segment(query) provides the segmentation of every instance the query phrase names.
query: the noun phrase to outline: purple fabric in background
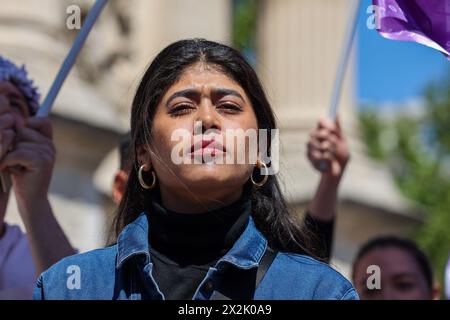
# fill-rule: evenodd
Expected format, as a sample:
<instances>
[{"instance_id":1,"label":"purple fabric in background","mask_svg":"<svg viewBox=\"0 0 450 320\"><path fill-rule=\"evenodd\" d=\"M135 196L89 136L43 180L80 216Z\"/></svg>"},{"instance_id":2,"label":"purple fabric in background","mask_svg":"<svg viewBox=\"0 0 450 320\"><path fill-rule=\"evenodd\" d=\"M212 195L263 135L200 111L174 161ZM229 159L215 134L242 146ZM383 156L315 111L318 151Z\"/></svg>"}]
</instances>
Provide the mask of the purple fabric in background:
<instances>
[{"instance_id":1,"label":"purple fabric in background","mask_svg":"<svg viewBox=\"0 0 450 320\"><path fill-rule=\"evenodd\" d=\"M377 7L375 12L376 16L377 29L383 37L394 40L416 42L430 47L440 51L449 58L450 56L450 0L373 0L373 4Z\"/></svg>"}]
</instances>

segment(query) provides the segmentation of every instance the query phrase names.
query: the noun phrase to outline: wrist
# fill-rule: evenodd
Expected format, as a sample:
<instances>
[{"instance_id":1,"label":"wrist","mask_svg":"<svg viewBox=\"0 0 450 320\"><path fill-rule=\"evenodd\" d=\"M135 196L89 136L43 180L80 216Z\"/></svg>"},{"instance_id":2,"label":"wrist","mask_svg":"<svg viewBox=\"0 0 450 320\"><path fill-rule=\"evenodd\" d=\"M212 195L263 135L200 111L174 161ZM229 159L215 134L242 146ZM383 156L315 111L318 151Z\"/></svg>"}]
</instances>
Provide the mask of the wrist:
<instances>
[{"instance_id":1,"label":"wrist","mask_svg":"<svg viewBox=\"0 0 450 320\"><path fill-rule=\"evenodd\" d=\"M335 176L329 173L323 173L321 177L321 184L323 184L329 187L337 188L338 187L342 177L342 174Z\"/></svg>"},{"instance_id":2,"label":"wrist","mask_svg":"<svg viewBox=\"0 0 450 320\"><path fill-rule=\"evenodd\" d=\"M35 197L26 199L28 200L23 200L19 198L16 199L20 215L24 221L25 225L28 222L32 222L36 219L42 219L44 215L48 212L50 207L50 203L47 196L39 196Z\"/></svg>"}]
</instances>

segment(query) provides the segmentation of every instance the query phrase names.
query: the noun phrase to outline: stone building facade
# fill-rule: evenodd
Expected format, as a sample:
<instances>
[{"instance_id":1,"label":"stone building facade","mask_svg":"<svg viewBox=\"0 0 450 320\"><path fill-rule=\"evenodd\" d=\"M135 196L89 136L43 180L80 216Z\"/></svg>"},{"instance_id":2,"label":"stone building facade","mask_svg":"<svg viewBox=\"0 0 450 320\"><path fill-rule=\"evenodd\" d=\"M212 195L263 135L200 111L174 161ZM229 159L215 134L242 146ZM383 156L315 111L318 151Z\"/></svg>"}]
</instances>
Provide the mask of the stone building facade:
<instances>
[{"instance_id":1,"label":"stone building facade","mask_svg":"<svg viewBox=\"0 0 450 320\"><path fill-rule=\"evenodd\" d=\"M51 199L58 219L74 245L82 251L102 246L108 232L108 222L113 208L108 197L113 174L118 165L117 156L114 150L120 135L128 129L130 103L136 86L145 68L158 51L171 42L184 38L201 37L231 44L233 6L231 0L111 0L100 18L56 102L53 116L58 157L51 189ZM285 191L291 203L299 213L303 211L317 186L318 176L306 161L305 148L308 134L314 127L319 117L327 114L327 108L348 15L349 0L259 0L258 7L257 68L279 119L281 138L281 176L284 180ZM381 233L405 233L421 221L409 211L411 207L400 195L386 169L373 163L366 157L358 135L354 89L354 65L351 64L342 95L340 115L352 149L352 160L342 186L334 254L336 267L348 275L348 266L358 246L370 236ZM38 0L0 0L0 53L18 62L25 63L45 95L76 34L66 27L66 7L72 4L79 5L85 14L94 1ZM20 223L15 204L11 202L7 220Z\"/></svg>"}]
</instances>

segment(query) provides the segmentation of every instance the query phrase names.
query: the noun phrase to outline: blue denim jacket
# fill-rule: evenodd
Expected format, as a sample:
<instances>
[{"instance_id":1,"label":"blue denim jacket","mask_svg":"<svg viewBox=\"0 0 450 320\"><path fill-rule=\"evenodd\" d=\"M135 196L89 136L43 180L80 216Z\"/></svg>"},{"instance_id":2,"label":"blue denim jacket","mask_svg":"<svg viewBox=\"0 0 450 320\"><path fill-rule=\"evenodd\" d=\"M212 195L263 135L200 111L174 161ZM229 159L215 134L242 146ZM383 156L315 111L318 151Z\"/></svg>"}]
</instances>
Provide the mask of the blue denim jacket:
<instances>
[{"instance_id":1,"label":"blue denim jacket","mask_svg":"<svg viewBox=\"0 0 450 320\"><path fill-rule=\"evenodd\" d=\"M152 276L152 267L149 244L147 215L143 213L132 223L127 226L119 236L117 245L65 258L42 274L38 280L33 299L48 299L52 300L69 299L107 300L124 299L134 300L149 299L165 299ZM328 265L302 255L279 252L259 285L254 292L253 298L258 300L287 299L359 299L350 282ZM213 297L219 284L220 275L226 270L251 270L257 267L267 247L267 241L257 229L251 217L245 230L228 253L224 256L209 270L193 296L193 300L208 300Z\"/></svg>"}]
</instances>

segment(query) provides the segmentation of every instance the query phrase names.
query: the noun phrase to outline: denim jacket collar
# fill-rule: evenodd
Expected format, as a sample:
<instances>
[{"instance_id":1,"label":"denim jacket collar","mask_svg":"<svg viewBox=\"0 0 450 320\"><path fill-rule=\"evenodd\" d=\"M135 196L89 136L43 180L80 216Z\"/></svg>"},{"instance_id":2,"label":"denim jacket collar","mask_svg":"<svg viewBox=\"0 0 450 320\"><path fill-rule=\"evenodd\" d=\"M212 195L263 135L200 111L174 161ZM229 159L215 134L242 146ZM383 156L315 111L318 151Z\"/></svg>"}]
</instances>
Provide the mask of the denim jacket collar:
<instances>
[{"instance_id":1,"label":"denim jacket collar","mask_svg":"<svg viewBox=\"0 0 450 320\"><path fill-rule=\"evenodd\" d=\"M246 228L229 252L218 261L217 266L219 268L224 264L228 263L240 269L250 269L258 266L267 246L267 241L256 227L251 216ZM118 270L129 258L137 256L144 256L148 264L150 261L150 247L148 241L149 223L147 214L144 212L133 222L126 226L118 238L118 247L116 267Z\"/></svg>"},{"instance_id":2,"label":"denim jacket collar","mask_svg":"<svg viewBox=\"0 0 450 320\"><path fill-rule=\"evenodd\" d=\"M267 247L267 241L257 228L251 216L250 216L248 224L245 230L227 254L218 261L217 266L219 269L222 264L227 263L231 264L240 269L250 269L258 266Z\"/></svg>"},{"instance_id":3,"label":"denim jacket collar","mask_svg":"<svg viewBox=\"0 0 450 320\"><path fill-rule=\"evenodd\" d=\"M121 233L118 238L117 245L118 250L117 254L116 269L120 269L126 261L133 257L141 255L145 257L148 263L150 260L150 249L148 241L148 232L149 228L147 216L145 213L142 213L135 221L127 225Z\"/></svg>"}]
</instances>

